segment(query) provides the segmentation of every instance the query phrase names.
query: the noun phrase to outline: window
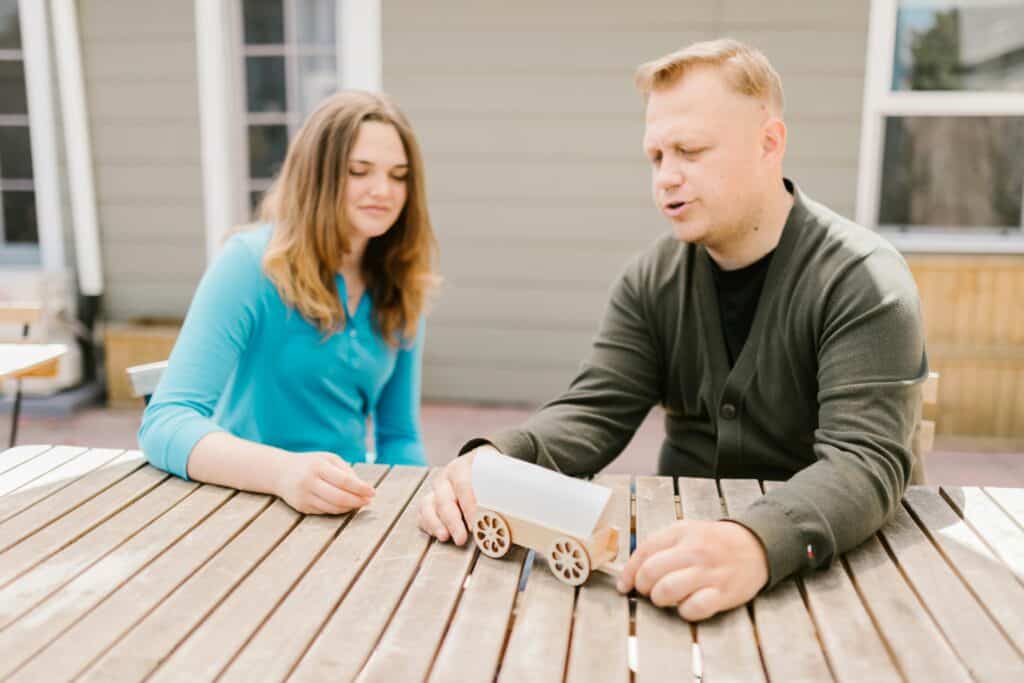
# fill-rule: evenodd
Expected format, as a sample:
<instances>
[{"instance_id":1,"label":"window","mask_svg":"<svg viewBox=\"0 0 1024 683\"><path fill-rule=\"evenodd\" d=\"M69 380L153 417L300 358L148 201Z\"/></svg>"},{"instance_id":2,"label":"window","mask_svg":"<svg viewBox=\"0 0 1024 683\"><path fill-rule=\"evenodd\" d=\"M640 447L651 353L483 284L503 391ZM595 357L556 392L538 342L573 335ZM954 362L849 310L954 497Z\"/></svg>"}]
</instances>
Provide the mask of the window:
<instances>
[{"instance_id":1,"label":"window","mask_svg":"<svg viewBox=\"0 0 1024 683\"><path fill-rule=\"evenodd\" d=\"M909 250L1003 252L1024 250L1024 0L872 0L857 206L857 220L885 232L899 247Z\"/></svg>"},{"instance_id":2,"label":"window","mask_svg":"<svg viewBox=\"0 0 1024 683\"><path fill-rule=\"evenodd\" d=\"M28 108L24 61L17 0L0 0L0 256L4 262L38 262L38 231Z\"/></svg>"},{"instance_id":3,"label":"window","mask_svg":"<svg viewBox=\"0 0 1024 683\"><path fill-rule=\"evenodd\" d=\"M250 208L254 209L283 162L289 141L305 118L322 99L338 89L340 81L336 35L338 3L334 0L242 0L242 21L247 151L248 155L248 188Z\"/></svg>"}]
</instances>

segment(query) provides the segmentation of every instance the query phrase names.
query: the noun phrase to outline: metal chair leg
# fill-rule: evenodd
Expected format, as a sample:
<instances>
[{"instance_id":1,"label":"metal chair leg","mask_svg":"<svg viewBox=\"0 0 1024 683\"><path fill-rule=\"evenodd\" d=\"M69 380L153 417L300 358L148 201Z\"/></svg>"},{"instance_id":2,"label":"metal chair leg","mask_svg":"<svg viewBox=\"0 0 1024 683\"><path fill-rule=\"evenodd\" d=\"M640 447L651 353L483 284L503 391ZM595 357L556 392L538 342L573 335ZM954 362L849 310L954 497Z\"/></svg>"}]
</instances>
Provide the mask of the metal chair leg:
<instances>
[{"instance_id":1,"label":"metal chair leg","mask_svg":"<svg viewBox=\"0 0 1024 683\"><path fill-rule=\"evenodd\" d=\"M22 378L16 379L16 389L12 415L9 443L9 448L13 448L16 443L22 396ZM28 338L29 332L29 324L23 324L22 339L24 340Z\"/></svg>"}]
</instances>

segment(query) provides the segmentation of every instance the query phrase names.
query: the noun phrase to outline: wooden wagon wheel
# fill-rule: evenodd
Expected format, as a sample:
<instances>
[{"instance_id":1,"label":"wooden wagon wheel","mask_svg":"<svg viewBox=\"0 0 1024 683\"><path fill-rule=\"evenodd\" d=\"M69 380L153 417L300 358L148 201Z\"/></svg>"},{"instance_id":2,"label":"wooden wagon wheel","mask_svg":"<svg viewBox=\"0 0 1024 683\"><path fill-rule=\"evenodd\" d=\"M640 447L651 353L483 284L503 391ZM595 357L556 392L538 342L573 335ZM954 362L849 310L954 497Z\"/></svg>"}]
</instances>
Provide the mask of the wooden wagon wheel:
<instances>
[{"instance_id":1,"label":"wooden wagon wheel","mask_svg":"<svg viewBox=\"0 0 1024 683\"><path fill-rule=\"evenodd\" d=\"M511 545L511 534L508 524L501 515L490 511L483 511L478 515L473 527L473 535L475 543L482 552L492 558L500 558L507 553Z\"/></svg>"},{"instance_id":2,"label":"wooden wagon wheel","mask_svg":"<svg viewBox=\"0 0 1024 683\"><path fill-rule=\"evenodd\" d=\"M567 537L560 537L553 542L548 551L547 558L551 571L563 582L573 586L578 586L584 583L589 576L591 568L590 558L583 544L575 539Z\"/></svg>"}]
</instances>

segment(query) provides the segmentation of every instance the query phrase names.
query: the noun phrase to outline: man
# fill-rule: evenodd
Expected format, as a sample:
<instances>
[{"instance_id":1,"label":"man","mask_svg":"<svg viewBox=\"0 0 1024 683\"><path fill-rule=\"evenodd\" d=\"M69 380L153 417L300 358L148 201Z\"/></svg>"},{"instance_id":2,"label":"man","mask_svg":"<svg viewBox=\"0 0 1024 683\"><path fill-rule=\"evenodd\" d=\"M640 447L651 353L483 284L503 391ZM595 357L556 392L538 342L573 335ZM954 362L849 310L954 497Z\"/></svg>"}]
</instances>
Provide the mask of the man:
<instances>
[{"instance_id":1,"label":"man","mask_svg":"<svg viewBox=\"0 0 1024 683\"><path fill-rule=\"evenodd\" d=\"M786 484L724 521L679 521L641 544L625 566L618 588L647 595L659 606L675 606L683 619L698 620L743 603L795 572L823 565L862 542L886 522L897 508L912 468L911 436L919 415L920 385L927 373L918 294L905 262L886 241L806 197L782 173L786 137L780 79L763 54L733 40L699 43L639 67L636 82L647 101L644 148L651 163L654 201L672 224L674 235L663 237L631 263L616 284L592 351L568 391L535 414L521 427L471 441L436 480L419 510L421 528L441 539L464 543L475 508L470 476L472 459L485 448L574 475L593 475L619 454L653 404L664 405L666 434L658 465L661 475L788 479Z\"/></svg>"}]
</instances>

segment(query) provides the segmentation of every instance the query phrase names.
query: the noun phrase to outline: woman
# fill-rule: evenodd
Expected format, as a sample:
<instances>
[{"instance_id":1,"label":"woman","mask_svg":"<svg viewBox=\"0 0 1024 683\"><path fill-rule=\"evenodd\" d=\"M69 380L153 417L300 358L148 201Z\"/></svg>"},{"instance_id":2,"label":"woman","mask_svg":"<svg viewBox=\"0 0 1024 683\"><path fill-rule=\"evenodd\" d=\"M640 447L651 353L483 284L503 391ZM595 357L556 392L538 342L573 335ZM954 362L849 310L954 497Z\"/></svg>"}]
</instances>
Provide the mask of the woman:
<instances>
[{"instance_id":1,"label":"woman","mask_svg":"<svg viewBox=\"0 0 1024 683\"><path fill-rule=\"evenodd\" d=\"M143 416L138 439L151 464L181 477L279 496L302 513L340 514L368 503L375 490L357 477L348 463L366 460L366 420L373 418L378 463L424 465L424 451L418 424L424 308L435 278L432 271L436 245L425 202L423 167L418 145L406 118L387 97L349 90L329 98L309 117L292 141L280 173L260 208L267 225L231 237L200 283L161 382Z\"/></svg>"}]
</instances>

